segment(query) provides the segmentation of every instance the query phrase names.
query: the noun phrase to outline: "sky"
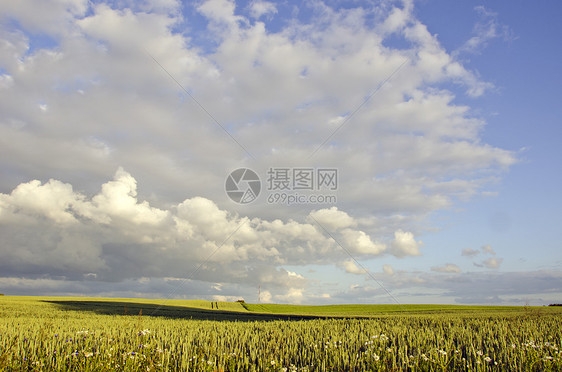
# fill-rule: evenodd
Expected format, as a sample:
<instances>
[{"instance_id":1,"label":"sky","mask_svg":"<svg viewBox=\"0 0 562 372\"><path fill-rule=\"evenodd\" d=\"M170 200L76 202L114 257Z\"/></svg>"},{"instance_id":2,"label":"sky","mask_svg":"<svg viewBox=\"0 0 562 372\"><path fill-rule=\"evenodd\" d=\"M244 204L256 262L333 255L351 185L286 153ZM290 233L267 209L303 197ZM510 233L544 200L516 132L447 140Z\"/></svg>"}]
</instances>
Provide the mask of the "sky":
<instances>
[{"instance_id":1,"label":"sky","mask_svg":"<svg viewBox=\"0 0 562 372\"><path fill-rule=\"evenodd\" d=\"M380 304L442 303L447 304L542 305L562 302L561 168L560 46L562 5L557 2L524 3L429 0L381 1L149 1L23 0L0 3L0 293L11 295L96 296L315 304L365 303Z\"/></svg>"}]
</instances>

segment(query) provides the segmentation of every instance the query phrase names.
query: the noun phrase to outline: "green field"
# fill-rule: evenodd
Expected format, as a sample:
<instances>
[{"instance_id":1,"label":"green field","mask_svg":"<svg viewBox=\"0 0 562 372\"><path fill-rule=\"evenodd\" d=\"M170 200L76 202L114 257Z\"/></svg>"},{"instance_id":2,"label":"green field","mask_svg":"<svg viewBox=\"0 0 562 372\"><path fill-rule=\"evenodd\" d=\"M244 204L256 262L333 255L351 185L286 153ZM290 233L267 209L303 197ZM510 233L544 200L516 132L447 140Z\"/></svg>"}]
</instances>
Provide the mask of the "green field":
<instances>
[{"instance_id":1,"label":"green field","mask_svg":"<svg viewBox=\"0 0 562 372\"><path fill-rule=\"evenodd\" d=\"M332 316L342 316L367 317L390 313L388 314L405 313L410 314L415 313L419 314L444 313L456 314L500 312L521 311L521 307L505 306L472 306L450 305L334 305L312 306L287 305L273 304L245 304L244 306L248 311L254 312L280 314L294 314L309 315Z\"/></svg>"},{"instance_id":2,"label":"green field","mask_svg":"<svg viewBox=\"0 0 562 372\"><path fill-rule=\"evenodd\" d=\"M147 300L139 299L0 296L0 370L13 371L336 371L512 371L562 371L562 355L559 350L562 339L562 307L501 307L430 305L357 305L305 306L197 301L193 300Z\"/></svg>"}]
</instances>

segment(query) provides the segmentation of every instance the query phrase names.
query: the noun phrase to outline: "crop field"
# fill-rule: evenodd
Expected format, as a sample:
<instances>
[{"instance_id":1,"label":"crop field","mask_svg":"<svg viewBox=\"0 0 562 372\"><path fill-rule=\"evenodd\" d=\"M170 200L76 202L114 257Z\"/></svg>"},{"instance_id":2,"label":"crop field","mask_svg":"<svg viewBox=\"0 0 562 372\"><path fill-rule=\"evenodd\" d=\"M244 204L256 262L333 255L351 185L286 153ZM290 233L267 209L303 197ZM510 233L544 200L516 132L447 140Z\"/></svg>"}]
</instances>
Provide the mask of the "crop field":
<instances>
[{"instance_id":1,"label":"crop field","mask_svg":"<svg viewBox=\"0 0 562 372\"><path fill-rule=\"evenodd\" d=\"M0 301L0 370L7 371L373 371L562 371L562 307L486 307L431 305L365 305L301 306L177 300L159 300L51 297L25 297L1 296Z\"/></svg>"}]
</instances>

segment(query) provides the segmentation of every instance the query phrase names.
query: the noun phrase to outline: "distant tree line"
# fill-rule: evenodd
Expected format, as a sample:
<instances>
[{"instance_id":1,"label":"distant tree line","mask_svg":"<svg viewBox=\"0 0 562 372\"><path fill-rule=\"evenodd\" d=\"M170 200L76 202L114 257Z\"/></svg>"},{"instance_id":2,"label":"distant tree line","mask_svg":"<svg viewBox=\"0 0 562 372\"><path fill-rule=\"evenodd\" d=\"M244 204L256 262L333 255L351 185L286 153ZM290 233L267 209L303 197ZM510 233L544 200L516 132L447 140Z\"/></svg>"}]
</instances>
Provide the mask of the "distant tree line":
<instances>
[{"instance_id":1,"label":"distant tree line","mask_svg":"<svg viewBox=\"0 0 562 372\"><path fill-rule=\"evenodd\" d=\"M562 306L562 304L550 304L547 306Z\"/></svg>"}]
</instances>

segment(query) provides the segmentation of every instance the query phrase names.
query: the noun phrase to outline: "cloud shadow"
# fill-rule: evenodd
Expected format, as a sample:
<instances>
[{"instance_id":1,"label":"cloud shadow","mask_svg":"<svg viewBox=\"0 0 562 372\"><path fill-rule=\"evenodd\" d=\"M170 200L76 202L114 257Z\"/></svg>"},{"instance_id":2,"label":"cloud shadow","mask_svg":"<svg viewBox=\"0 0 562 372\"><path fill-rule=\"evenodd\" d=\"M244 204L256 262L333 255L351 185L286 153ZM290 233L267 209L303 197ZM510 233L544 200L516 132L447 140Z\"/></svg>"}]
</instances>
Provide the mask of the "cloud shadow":
<instances>
[{"instance_id":1,"label":"cloud shadow","mask_svg":"<svg viewBox=\"0 0 562 372\"><path fill-rule=\"evenodd\" d=\"M210 320L217 321L239 321L243 322L262 321L273 321L278 320L293 321L317 319L325 319L327 316L270 314L224 310L217 309L213 310L209 310L195 307L151 304L126 301L58 300L44 300L43 302L51 303L60 307L64 311L73 311L90 312L102 315L135 316L143 316L160 317L176 319Z\"/></svg>"}]
</instances>

